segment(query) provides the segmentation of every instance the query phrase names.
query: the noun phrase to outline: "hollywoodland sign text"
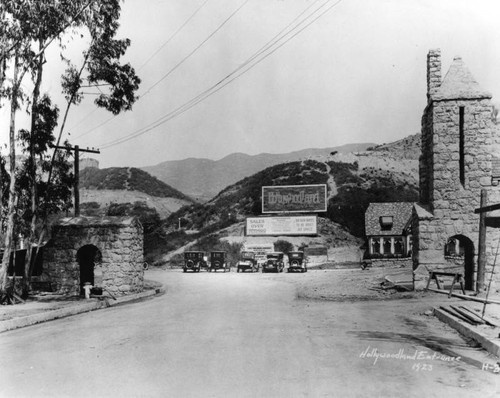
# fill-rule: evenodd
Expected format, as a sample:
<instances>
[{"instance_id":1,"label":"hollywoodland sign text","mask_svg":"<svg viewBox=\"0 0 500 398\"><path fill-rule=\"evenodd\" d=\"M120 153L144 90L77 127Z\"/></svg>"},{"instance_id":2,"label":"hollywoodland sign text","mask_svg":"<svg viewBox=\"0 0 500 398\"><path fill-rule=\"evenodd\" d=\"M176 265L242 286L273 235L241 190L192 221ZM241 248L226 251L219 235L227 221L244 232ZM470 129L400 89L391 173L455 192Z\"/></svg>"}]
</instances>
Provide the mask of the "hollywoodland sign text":
<instances>
[{"instance_id":1,"label":"hollywoodland sign text","mask_svg":"<svg viewBox=\"0 0 500 398\"><path fill-rule=\"evenodd\" d=\"M326 185L321 184L315 185L276 186L266 186L262 187L262 212L265 213L318 212L326 212L327 208L326 194L327 190Z\"/></svg>"}]
</instances>

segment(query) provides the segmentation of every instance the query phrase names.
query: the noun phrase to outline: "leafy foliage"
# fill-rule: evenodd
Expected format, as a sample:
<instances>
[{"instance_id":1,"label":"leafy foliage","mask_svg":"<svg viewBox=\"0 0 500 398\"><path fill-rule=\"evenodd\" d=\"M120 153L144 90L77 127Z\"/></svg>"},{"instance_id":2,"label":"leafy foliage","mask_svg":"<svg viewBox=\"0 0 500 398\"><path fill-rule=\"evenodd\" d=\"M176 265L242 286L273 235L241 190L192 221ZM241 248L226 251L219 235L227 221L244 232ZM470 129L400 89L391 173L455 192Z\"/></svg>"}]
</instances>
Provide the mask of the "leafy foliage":
<instances>
[{"instance_id":1,"label":"leafy foliage","mask_svg":"<svg viewBox=\"0 0 500 398\"><path fill-rule=\"evenodd\" d=\"M294 250L294 246L291 242L284 240L276 240L278 241L274 242L274 250L278 252L282 252L286 254Z\"/></svg>"},{"instance_id":2,"label":"leafy foliage","mask_svg":"<svg viewBox=\"0 0 500 398\"><path fill-rule=\"evenodd\" d=\"M19 166L16 174L16 191L18 195L16 226L16 233L27 235L29 224L33 216L32 211L32 196L30 192L33 177L31 170L35 171L34 175L37 195L36 200L36 211L42 210L48 214L53 214L69 210L72 205L72 187L74 183L74 176L72 172L72 166L69 161L69 153L60 150L54 161L53 168L54 172L50 190L47 182L43 178L50 167L51 159L47 152L50 145L53 145L55 138L52 131L56 128L59 110L57 106L53 106L49 97L45 94L34 108L34 116L33 131L20 130L18 136L23 152L27 154L33 153L33 157L25 156L23 161Z\"/></svg>"},{"instance_id":3,"label":"leafy foliage","mask_svg":"<svg viewBox=\"0 0 500 398\"><path fill-rule=\"evenodd\" d=\"M115 36L119 28L120 0L91 1L87 0L25 0L21 2L14 0L2 0L0 4L0 15L2 19L0 26L1 49L0 54L0 101L6 100L10 102L11 120L9 127L10 159L9 194L6 214L1 214L5 227L5 250L0 268L0 294L5 293L7 282L7 266L14 233L28 229L30 243L35 239L35 225L39 210L43 211L43 226L51 213L67 209L70 205L70 186L73 182L66 153L55 149L50 160L47 156L48 148L54 142L53 131L57 124L58 108L52 106L48 94L40 98L40 93L48 46L55 42L64 50L63 37L89 36L90 43L84 53L83 64L78 68L61 54L61 59L67 63L67 73L63 76L61 85L67 102L56 145L59 146L70 106L81 101L84 95L80 90L85 79L89 85L104 84L101 95L95 101L97 106L103 107L114 114L130 109L137 98L135 94L140 81L132 67L120 61L131 42L127 39L117 40ZM16 113L25 102L27 112L31 112L31 128L20 132L16 139ZM16 170L16 148L19 140L25 143L25 151L29 152L28 160ZM31 75L33 87L31 94L21 89L24 77ZM2 188L0 202L4 203L7 195ZM4 187L3 172L0 188ZM42 181L42 176L47 176L47 183ZM23 281L30 277L25 273ZM29 218L32 224L27 228ZM43 236L43 227L39 239Z\"/></svg>"}]
</instances>

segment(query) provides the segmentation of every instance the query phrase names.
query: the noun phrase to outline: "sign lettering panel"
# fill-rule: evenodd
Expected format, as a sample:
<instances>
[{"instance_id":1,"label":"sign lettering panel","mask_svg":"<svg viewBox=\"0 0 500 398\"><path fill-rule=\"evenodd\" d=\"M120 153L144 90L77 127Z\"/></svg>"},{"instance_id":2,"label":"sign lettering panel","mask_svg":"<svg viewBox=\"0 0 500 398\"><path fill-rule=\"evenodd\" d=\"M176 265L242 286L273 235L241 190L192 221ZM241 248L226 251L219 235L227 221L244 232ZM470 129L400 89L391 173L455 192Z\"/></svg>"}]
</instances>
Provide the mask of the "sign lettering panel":
<instances>
[{"instance_id":1,"label":"sign lettering panel","mask_svg":"<svg viewBox=\"0 0 500 398\"><path fill-rule=\"evenodd\" d=\"M276 186L266 186L262 187L262 212L265 213L321 212L326 212L327 208L327 202L326 198L327 190L326 185L321 184L315 185Z\"/></svg>"},{"instance_id":2,"label":"sign lettering panel","mask_svg":"<svg viewBox=\"0 0 500 398\"><path fill-rule=\"evenodd\" d=\"M255 236L270 235L274 236L281 235L317 235L317 216L290 216L288 217L282 216L280 217L270 217L248 218L246 220L246 236Z\"/></svg>"}]
</instances>

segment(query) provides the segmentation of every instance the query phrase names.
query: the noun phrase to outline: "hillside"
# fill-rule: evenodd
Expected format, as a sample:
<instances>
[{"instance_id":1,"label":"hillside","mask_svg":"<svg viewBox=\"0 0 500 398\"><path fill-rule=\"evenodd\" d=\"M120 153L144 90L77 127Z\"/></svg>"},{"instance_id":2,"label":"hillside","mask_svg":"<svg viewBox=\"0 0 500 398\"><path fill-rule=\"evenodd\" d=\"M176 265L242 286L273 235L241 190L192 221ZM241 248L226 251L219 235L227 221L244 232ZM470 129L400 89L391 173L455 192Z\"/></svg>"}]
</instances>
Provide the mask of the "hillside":
<instances>
[{"instance_id":1,"label":"hillside","mask_svg":"<svg viewBox=\"0 0 500 398\"><path fill-rule=\"evenodd\" d=\"M191 158L183 160L163 162L155 166L143 167L142 169L178 190L201 202L205 202L211 199L226 187L263 170L268 167L283 163L329 156L332 152L345 153L363 151L374 144L365 143L363 144L351 144L332 148L314 149L307 149L284 154L263 153L258 155L248 155L241 153L235 153L217 161Z\"/></svg>"},{"instance_id":2,"label":"hillside","mask_svg":"<svg viewBox=\"0 0 500 398\"><path fill-rule=\"evenodd\" d=\"M421 153L421 133L416 133L418 134L411 135L400 140L391 143L378 145L368 148L367 151L373 155L377 156L380 155L384 156L389 155L391 158L396 159L418 160Z\"/></svg>"},{"instance_id":3,"label":"hillside","mask_svg":"<svg viewBox=\"0 0 500 398\"><path fill-rule=\"evenodd\" d=\"M139 191L125 190L106 190L80 189L80 199L82 212L87 215L104 215L111 204L135 203L140 202L144 203L149 207L155 209L162 220L171 214L177 211L183 207L192 203L191 201L186 201L181 199L160 197L152 196Z\"/></svg>"},{"instance_id":4,"label":"hillside","mask_svg":"<svg viewBox=\"0 0 500 398\"><path fill-rule=\"evenodd\" d=\"M109 168L105 169L85 168L80 173L80 200L83 213L98 215L104 214L109 206L113 203L130 203L143 202L149 207L155 209L161 218L165 218L182 207L194 203L191 199L182 193L153 177L142 170L135 168Z\"/></svg>"},{"instance_id":5,"label":"hillside","mask_svg":"<svg viewBox=\"0 0 500 398\"><path fill-rule=\"evenodd\" d=\"M117 190L138 191L154 197L180 199L186 201L192 201L188 196L166 184L142 170L137 168L108 168L104 169L90 168L85 168L80 173L80 188L92 190Z\"/></svg>"},{"instance_id":6,"label":"hillside","mask_svg":"<svg viewBox=\"0 0 500 398\"><path fill-rule=\"evenodd\" d=\"M328 211L320 215L338 224L355 236L362 237L364 233L364 214L369 202L396 201L416 201L418 197L418 176L415 172L415 165L407 167L397 167L400 162L388 158L380 159L367 156L363 154L356 155L334 154L319 160L307 160L284 163L267 168L228 187L207 203L199 204L184 208L171 216L170 225L174 225L175 220L182 218L184 225L187 229L215 231L242 220L247 216L261 215L261 187L274 185L328 184Z\"/></svg>"}]
</instances>

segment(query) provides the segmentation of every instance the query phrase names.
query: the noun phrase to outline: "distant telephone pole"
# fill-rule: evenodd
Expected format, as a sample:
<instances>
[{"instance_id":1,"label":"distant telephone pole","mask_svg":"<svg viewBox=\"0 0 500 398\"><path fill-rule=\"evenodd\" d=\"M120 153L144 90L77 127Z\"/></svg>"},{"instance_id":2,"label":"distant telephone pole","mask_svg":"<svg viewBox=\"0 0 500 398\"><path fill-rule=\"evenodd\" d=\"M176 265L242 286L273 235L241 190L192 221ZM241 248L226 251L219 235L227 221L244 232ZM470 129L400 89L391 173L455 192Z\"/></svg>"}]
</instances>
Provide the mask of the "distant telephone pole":
<instances>
[{"instance_id":1,"label":"distant telephone pole","mask_svg":"<svg viewBox=\"0 0 500 398\"><path fill-rule=\"evenodd\" d=\"M74 152L74 159L75 157L74 166L75 179L74 186L74 205L75 207L74 214L76 218L80 215L79 186L79 156L80 152L95 153L100 154L99 150L92 148L81 149L78 145L73 146L54 146L55 149L61 149L68 150Z\"/></svg>"}]
</instances>

